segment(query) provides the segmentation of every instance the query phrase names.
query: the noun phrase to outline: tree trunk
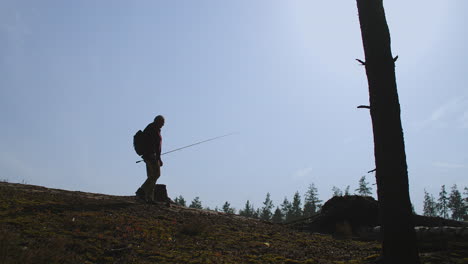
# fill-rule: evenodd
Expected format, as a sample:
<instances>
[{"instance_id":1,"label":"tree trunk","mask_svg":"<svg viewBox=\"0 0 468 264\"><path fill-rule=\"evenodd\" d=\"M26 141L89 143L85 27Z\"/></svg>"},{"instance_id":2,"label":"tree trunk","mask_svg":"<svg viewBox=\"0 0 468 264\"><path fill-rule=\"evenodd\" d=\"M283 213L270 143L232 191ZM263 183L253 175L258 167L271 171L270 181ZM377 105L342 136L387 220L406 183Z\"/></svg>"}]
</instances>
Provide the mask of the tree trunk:
<instances>
[{"instance_id":1,"label":"tree trunk","mask_svg":"<svg viewBox=\"0 0 468 264\"><path fill-rule=\"evenodd\" d=\"M400 108L396 84L394 59L391 52L389 31L385 16L382 0L357 0L358 9L365 56L365 65L369 88L370 104L370 112L372 120L374 139L374 150L376 169L377 190L379 205L380 221L382 226L383 248L383 257L384 263L401 264L409 263L413 264L420 263L417 246L416 235L414 229L409 191L407 166L403 134L400 116Z\"/></svg>"}]
</instances>

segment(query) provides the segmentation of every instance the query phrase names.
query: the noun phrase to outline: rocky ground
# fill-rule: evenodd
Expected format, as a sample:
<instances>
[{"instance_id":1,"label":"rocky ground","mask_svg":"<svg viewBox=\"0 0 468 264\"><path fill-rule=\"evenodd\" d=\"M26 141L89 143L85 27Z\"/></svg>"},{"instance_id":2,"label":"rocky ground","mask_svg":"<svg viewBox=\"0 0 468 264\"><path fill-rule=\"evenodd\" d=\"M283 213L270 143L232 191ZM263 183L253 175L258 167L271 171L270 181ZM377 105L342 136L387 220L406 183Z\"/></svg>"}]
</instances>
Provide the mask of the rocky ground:
<instances>
[{"instance_id":1,"label":"rocky ground","mask_svg":"<svg viewBox=\"0 0 468 264\"><path fill-rule=\"evenodd\" d=\"M380 243L374 241L366 242L351 240L338 240L329 235L312 234L295 230L283 225L270 223L228 214L186 208L164 203L150 205L139 202L135 197L114 196L52 189L37 186L7 183L0 183L0 264L13 263L373 263L380 253ZM468 263L468 247L463 242L446 247L444 251L426 252L422 255L423 263Z\"/></svg>"}]
</instances>

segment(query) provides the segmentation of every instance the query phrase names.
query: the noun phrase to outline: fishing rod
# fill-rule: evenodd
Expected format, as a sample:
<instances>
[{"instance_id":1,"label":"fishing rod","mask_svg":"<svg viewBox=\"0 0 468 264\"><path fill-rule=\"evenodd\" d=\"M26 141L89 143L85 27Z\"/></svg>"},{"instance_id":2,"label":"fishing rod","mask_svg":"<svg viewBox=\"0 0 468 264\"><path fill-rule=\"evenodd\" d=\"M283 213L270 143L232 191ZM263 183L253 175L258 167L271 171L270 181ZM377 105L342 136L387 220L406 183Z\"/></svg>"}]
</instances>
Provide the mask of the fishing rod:
<instances>
[{"instance_id":1,"label":"fishing rod","mask_svg":"<svg viewBox=\"0 0 468 264\"><path fill-rule=\"evenodd\" d=\"M233 132L233 133L226 134L221 136L219 136L212 138L208 139L198 142L182 147L169 151L163 153L160 155L163 155L177 151L194 146L200 144L210 141L212 141L221 138L236 134L237 134L237 132ZM143 161L145 160L140 160L138 161L135 162L138 163Z\"/></svg>"}]
</instances>

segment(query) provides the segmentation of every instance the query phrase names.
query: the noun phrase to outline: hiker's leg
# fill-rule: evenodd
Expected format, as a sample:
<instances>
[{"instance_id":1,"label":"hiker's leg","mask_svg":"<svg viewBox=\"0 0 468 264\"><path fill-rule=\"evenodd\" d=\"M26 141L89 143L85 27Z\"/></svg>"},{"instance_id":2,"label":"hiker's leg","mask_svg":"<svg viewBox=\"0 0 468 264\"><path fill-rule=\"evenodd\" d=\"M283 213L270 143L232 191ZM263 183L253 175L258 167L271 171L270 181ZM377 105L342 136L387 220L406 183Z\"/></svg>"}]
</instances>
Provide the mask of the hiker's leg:
<instances>
[{"instance_id":1,"label":"hiker's leg","mask_svg":"<svg viewBox=\"0 0 468 264\"><path fill-rule=\"evenodd\" d=\"M152 161L146 163L147 175L147 179L142 186L142 188L144 191L145 199L148 201L154 201L154 190L157 179L160 177L160 167L158 161Z\"/></svg>"}]
</instances>

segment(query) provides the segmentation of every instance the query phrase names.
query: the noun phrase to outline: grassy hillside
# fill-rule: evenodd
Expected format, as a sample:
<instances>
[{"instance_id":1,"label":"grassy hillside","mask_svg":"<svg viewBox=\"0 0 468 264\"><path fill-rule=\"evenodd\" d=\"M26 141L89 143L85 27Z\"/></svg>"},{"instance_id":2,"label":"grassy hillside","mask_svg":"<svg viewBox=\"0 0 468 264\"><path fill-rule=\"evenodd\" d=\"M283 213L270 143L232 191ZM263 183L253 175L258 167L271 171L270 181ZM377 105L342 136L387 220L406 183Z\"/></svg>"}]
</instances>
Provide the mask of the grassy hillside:
<instances>
[{"instance_id":1,"label":"grassy hillside","mask_svg":"<svg viewBox=\"0 0 468 264\"><path fill-rule=\"evenodd\" d=\"M362 263L369 262L376 258L380 250L380 244L376 242L367 242L336 240L326 235L310 234L293 230L284 226L227 214L163 204L150 205L139 202L133 197L115 196L78 192L74 192L20 184L0 183L0 264L9 263Z\"/></svg>"}]
</instances>

